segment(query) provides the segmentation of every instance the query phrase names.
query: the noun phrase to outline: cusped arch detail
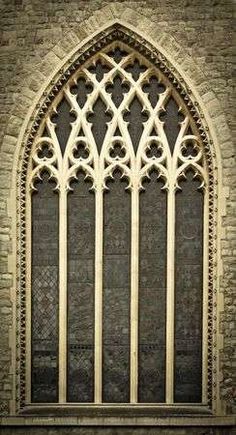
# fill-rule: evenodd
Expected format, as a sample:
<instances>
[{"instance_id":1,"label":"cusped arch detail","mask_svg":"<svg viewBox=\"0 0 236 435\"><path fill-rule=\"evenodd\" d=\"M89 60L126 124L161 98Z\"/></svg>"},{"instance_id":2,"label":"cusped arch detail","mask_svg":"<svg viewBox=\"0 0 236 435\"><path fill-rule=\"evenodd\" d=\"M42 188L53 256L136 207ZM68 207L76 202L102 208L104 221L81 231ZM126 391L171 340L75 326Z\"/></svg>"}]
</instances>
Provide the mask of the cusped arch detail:
<instances>
[{"instance_id":1,"label":"cusped arch detail","mask_svg":"<svg viewBox=\"0 0 236 435\"><path fill-rule=\"evenodd\" d=\"M184 102L196 126L204 151L207 164L209 188L209 248L208 287L208 318L206 323L208 328L208 371L207 375L208 389L208 403L211 407L216 400L215 383L213 377L213 367L212 362L215 356L216 344L216 335L214 331L215 296L214 289L215 278L214 274L216 222L216 206L217 194L216 190L217 178L217 172L216 155L213 148L213 142L209 134L209 130L200 107L189 87L173 65L157 48L137 33L120 23L116 22L98 33L71 56L63 67L56 73L54 78L38 101L35 111L26 130L22 145L22 150L18 168L18 183L19 191L18 210L20 229L18 236L19 252L18 270L17 277L18 281L19 315L19 332L18 338L19 360L19 377L17 399L19 407L23 407L25 403L25 360L20 356L25 354L25 338L24 333L26 318L25 293L26 289L26 253L25 249L26 223L25 207L26 203L26 181L31 150L42 121L55 98L71 76L89 59L114 41L122 42L132 49L137 51L165 76L176 92Z\"/></svg>"}]
</instances>

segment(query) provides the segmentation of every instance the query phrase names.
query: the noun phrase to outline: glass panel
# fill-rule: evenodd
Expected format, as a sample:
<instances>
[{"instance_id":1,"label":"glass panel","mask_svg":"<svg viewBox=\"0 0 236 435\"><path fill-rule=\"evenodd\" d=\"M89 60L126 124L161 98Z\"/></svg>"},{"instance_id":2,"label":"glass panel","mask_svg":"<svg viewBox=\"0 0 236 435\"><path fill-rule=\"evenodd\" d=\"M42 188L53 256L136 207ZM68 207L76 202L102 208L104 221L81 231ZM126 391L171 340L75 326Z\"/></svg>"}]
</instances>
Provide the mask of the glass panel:
<instances>
[{"instance_id":1,"label":"glass panel","mask_svg":"<svg viewBox=\"0 0 236 435\"><path fill-rule=\"evenodd\" d=\"M165 106L165 111L160 113L160 120L164 122L164 130L167 137L168 142L171 153L173 153L174 148L180 129L180 124L184 119L183 113L179 112L179 107L174 98L171 96Z\"/></svg>"},{"instance_id":2,"label":"glass panel","mask_svg":"<svg viewBox=\"0 0 236 435\"><path fill-rule=\"evenodd\" d=\"M99 154L100 153L106 133L107 129L107 123L111 121L112 117L103 101L99 96L98 98L93 106L93 112L88 114L87 117L88 121L92 124L92 131L98 150Z\"/></svg>"},{"instance_id":3,"label":"glass panel","mask_svg":"<svg viewBox=\"0 0 236 435\"><path fill-rule=\"evenodd\" d=\"M147 121L148 117L147 112L143 111L143 107L139 100L137 96L135 96L131 103L129 107L129 110L124 113L124 120L129 123L128 124L128 130L130 135L134 150L136 153L143 131L143 123Z\"/></svg>"},{"instance_id":4,"label":"glass panel","mask_svg":"<svg viewBox=\"0 0 236 435\"><path fill-rule=\"evenodd\" d=\"M56 402L58 394L58 256L59 252L58 247L58 194L53 191L54 185L48 181L48 176L45 172L42 177L43 181L35 183L37 190L32 196L32 287L32 396L32 402Z\"/></svg>"},{"instance_id":5,"label":"glass panel","mask_svg":"<svg viewBox=\"0 0 236 435\"><path fill-rule=\"evenodd\" d=\"M110 67L109 67L101 62L102 61L98 60L95 65L95 66L93 65L87 69L93 74L96 75L96 79L99 83L104 77L104 74L108 73L110 71Z\"/></svg>"},{"instance_id":6,"label":"glass panel","mask_svg":"<svg viewBox=\"0 0 236 435\"><path fill-rule=\"evenodd\" d=\"M72 95L76 95L76 99L78 104L82 109L87 100L87 96L92 92L93 88L91 84L86 81L86 78L82 77L80 77L77 81L77 83L76 84L71 86L70 91Z\"/></svg>"},{"instance_id":7,"label":"glass panel","mask_svg":"<svg viewBox=\"0 0 236 435\"><path fill-rule=\"evenodd\" d=\"M111 58L113 58L116 63L120 63L122 59L123 58L127 56L129 54L124 50L123 50L119 47L118 46L114 48L114 50L107 53Z\"/></svg>"},{"instance_id":8,"label":"glass panel","mask_svg":"<svg viewBox=\"0 0 236 435\"><path fill-rule=\"evenodd\" d=\"M67 143L68 140L71 132L71 123L75 121L76 117L76 116L71 110L71 108L65 97L64 97L58 105L57 108L57 113L52 115L51 117L51 121L56 124L55 130L62 154L64 154Z\"/></svg>"},{"instance_id":9,"label":"glass panel","mask_svg":"<svg viewBox=\"0 0 236 435\"><path fill-rule=\"evenodd\" d=\"M126 182L120 180L120 173L116 171L115 176L115 180L108 183L109 191L105 193L104 198L104 284L103 307L103 401L108 402L129 402L129 353L130 347L129 343L130 339L130 244L131 234L130 221L131 217L130 200L130 193L125 190Z\"/></svg>"},{"instance_id":10,"label":"glass panel","mask_svg":"<svg viewBox=\"0 0 236 435\"><path fill-rule=\"evenodd\" d=\"M155 107L157 103L159 98L159 94L163 93L164 92L166 88L165 87L162 83L160 83L157 77L153 76L151 76L148 83L145 83L142 88L144 92L148 94L148 97L153 108Z\"/></svg>"},{"instance_id":11,"label":"glass panel","mask_svg":"<svg viewBox=\"0 0 236 435\"><path fill-rule=\"evenodd\" d=\"M108 84L106 87L106 92L110 94L113 102L117 108L119 107L123 100L124 96L124 94L128 92L129 90L129 86L126 82L125 84L121 78L122 77L116 76L113 80L112 84Z\"/></svg>"},{"instance_id":12,"label":"glass panel","mask_svg":"<svg viewBox=\"0 0 236 435\"><path fill-rule=\"evenodd\" d=\"M132 75L133 80L137 81L140 77L140 75L146 71L147 69L147 67L141 64L139 60L137 59L135 59L133 63L128 65L129 66L125 67L125 70Z\"/></svg>"},{"instance_id":13,"label":"glass panel","mask_svg":"<svg viewBox=\"0 0 236 435\"><path fill-rule=\"evenodd\" d=\"M71 186L74 190L68 194L68 401L73 402L93 402L94 386L93 387L94 378L93 374L94 370L94 266L95 244L95 201L94 194L90 189L91 183L84 179L84 174L80 173L77 182L73 182Z\"/></svg>"},{"instance_id":14,"label":"glass panel","mask_svg":"<svg viewBox=\"0 0 236 435\"><path fill-rule=\"evenodd\" d=\"M163 185L157 178L156 174L152 173L149 181L143 183L145 190L140 195L140 233L139 296L139 369L138 390L139 402L161 402L165 401L165 332L166 310L166 206L166 192L160 189Z\"/></svg>"},{"instance_id":15,"label":"glass panel","mask_svg":"<svg viewBox=\"0 0 236 435\"><path fill-rule=\"evenodd\" d=\"M202 354L202 294L203 278L202 274L203 264L202 258L203 254L203 193L197 190L200 183L192 178L193 174L190 171L187 176L187 180L181 183L182 191L176 194L176 271L175 298L175 402L201 402Z\"/></svg>"}]
</instances>

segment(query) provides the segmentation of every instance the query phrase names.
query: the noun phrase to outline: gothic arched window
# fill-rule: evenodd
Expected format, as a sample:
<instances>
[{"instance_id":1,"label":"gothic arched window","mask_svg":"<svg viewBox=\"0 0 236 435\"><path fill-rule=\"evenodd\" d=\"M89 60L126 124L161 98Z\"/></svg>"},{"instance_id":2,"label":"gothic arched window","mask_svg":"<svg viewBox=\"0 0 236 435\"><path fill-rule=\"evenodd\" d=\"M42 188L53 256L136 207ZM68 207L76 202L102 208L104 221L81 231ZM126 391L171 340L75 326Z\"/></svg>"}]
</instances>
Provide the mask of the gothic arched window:
<instances>
[{"instance_id":1,"label":"gothic arched window","mask_svg":"<svg viewBox=\"0 0 236 435\"><path fill-rule=\"evenodd\" d=\"M26 389L22 394L24 404L162 404L170 405L205 404L211 400L211 382L208 378L211 356L207 342L207 319L209 308L208 270L209 212L209 162L199 127L177 80L161 66L161 61L127 41L120 32L83 57L79 66L75 64L62 83L57 84L58 92L49 98L30 145L24 188L26 207L24 219L26 248L26 330L22 337L26 337L26 367L21 366L22 379Z\"/></svg>"}]
</instances>

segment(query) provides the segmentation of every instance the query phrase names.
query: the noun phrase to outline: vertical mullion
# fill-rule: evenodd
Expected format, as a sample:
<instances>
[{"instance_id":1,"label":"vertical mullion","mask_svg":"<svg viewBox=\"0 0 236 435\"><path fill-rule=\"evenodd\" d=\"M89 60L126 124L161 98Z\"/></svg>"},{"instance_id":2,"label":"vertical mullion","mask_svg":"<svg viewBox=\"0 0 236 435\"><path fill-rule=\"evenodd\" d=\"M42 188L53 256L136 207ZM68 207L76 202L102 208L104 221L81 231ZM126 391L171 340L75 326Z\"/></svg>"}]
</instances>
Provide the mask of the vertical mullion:
<instances>
[{"instance_id":1,"label":"vertical mullion","mask_svg":"<svg viewBox=\"0 0 236 435\"><path fill-rule=\"evenodd\" d=\"M175 193L174 184L170 185L168 192L167 213L167 290L166 313L166 403L173 403L174 399L174 278L175 270L174 266L175 252Z\"/></svg>"},{"instance_id":2,"label":"vertical mullion","mask_svg":"<svg viewBox=\"0 0 236 435\"><path fill-rule=\"evenodd\" d=\"M94 372L95 378L94 399L95 403L102 403L102 302L103 280L103 190L101 186L99 186L96 191L96 202L95 213L96 219L95 242L95 359Z\"/></svg>"},{"instance_id":3,"label":"vertical mullion","mask_svg":"<svg viewBox=\"0 0 236 435\"><path fill-rule=\"evenodd\" d=\"M139 267L139 193L138 186L134 185L132 190L131 217L132 221L131 230L131 280L130 319L130 328L131 332L130 341L130 403L137 403L138 399L138 289L139 275L138 277Z\"/></svg>"},{"instance_id":4,"label":"vertical mullion","mask_svg":"<svg viewBox=\"0 0 236 435\"><path fill-rule=\"evenodd\" d=\"M67 193L65 185L63 184L60 191L59 224L59 403L65 403L66 401L67 368Z\"/></svg>"}]
</instances>

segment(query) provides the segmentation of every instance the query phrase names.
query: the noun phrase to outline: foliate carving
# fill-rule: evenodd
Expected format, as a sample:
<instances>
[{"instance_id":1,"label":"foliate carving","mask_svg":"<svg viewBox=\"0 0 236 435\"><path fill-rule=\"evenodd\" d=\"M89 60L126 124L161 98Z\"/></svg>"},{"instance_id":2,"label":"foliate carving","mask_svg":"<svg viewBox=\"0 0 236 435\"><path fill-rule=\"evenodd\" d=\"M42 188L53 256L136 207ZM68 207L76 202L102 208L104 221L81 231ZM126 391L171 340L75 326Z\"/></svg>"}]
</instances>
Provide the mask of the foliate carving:
<instances>
[{"instance_id":1,"label":"foliate carving","mask_svg":"<svg viewBox=\"0 0 236 435\"><path fill-rule=\"evenodd\" d=\"M118 169L128 181L127 187L133 191L145 188L144 180L149 179L154 171L163 182L162 189L175 192L179 187L179 182L191 169L200 181L200 185L209 191L209 233L208 314L208 400L210 406L212 398L212 362L213 350L211 346L213 333L211 328L214 302L213 289L214 233L215 229L214 216L214 160L204 119L199 114L198 106L192 100L182 79L174 69L170 67L165 57L135 33L119 25L115 25L101 33L74 56L51 84L51 88L46 90L26 134L19 177L20 196L19 201L20 228L19 233L19 262L18 285L20 290L18 322L21 326L18 343L19 379L17 399L20 408L25 404L25 322L26 260L25 255L26 229L25 212L27 189L35 189L35 181L41 178L45 170L56 182L56 190L65 191L72 189L71 181L78 178L80 170L92 180L92 190L107 189L107 180L113 177ZM174 115L173 135L169 137L168 114ZM95 118L98 108L102 114L102 129ZM60 116L67 124L61 129ZM134 119L137 124L137 129L133 131Z\"/></svg>"}]
</instances>

